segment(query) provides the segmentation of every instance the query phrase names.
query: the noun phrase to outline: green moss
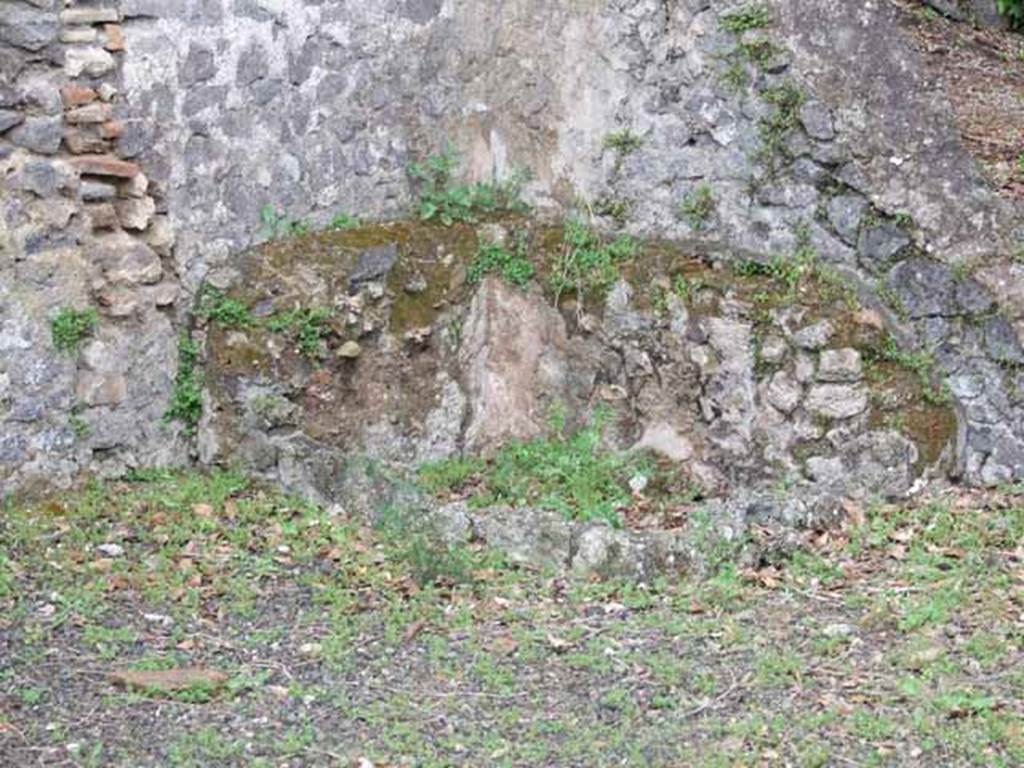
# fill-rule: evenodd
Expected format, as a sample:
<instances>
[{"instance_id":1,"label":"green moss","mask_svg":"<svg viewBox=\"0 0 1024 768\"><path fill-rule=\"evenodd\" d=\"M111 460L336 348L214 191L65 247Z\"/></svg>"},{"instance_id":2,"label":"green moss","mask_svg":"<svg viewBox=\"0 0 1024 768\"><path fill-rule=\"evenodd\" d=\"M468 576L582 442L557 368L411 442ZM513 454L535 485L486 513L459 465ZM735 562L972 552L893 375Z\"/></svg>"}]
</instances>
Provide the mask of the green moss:
<instances>
[{"instance_id":1,"label":"green moss","mask_svg":"<svg viewBox=\"0 0 1024 768\"><path fill-rule=\"evenodd\" d=\"M77 352L84 340L92 335L98 325L98 316L95 309L78 310L66 307L60 309L58 313L51 321L51 336L53 344L58 351L66 353L72 353Z\"/></svg>"}]
</instances>

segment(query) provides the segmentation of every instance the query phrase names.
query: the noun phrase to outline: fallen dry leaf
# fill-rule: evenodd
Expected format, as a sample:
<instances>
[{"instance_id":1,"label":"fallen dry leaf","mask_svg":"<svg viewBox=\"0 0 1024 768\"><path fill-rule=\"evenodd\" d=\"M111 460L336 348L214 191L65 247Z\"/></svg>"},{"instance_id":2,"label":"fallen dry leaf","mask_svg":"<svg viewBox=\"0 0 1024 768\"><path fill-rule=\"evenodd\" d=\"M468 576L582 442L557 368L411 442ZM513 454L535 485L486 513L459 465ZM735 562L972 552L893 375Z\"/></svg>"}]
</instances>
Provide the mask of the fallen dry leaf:
<instances>
[{"instance_id":1,"label":"fallen dry leaf","mask_svg":"<svg viewBox=\"0 0 1024 768\"><path fill-rule=\"evenodd\" d=\"M403 642L407 643L411 641L426 627L426 620L418 620L407 627L407 628L403 636Z\"/></svg>"},{"instance_id":2,"label":"fallen dry leaf","mask_svg":"<svg viewBox=\"0 0 1024 768\"><path fill-rule=\"evenodd\" d=\"M196 516L209 519L214 517L214 509L211 504L201 503L193 506L192 511Z\"/></svg>"},{"instance_id":3,"label":"fallen dry leaf","mask_svg":"<svg viewBox=\"0 0 1024 768\"><path fill-rule=\"evenodd\" d=\"M207 686L218 688L228 681L228 675L217 671L199 667L190 667L165 670L121 670L113 672L109 675L111 682L131 689L142 690L155 690L167 693L172 693L187 690L199 686Z\"/></svg>"}]
</instances>

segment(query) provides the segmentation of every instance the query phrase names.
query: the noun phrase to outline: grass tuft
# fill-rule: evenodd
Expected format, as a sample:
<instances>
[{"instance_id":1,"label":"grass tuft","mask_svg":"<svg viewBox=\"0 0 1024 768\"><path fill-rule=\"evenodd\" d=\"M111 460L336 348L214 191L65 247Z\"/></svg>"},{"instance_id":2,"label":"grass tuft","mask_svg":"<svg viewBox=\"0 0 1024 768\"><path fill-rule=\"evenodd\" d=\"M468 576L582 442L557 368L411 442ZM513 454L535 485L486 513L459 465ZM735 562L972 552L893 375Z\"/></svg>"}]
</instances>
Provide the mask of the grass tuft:
<instances>
[{"instance_id":1,"label":"grass tuft","mask_svg":"<svg viewBox=\"0 0 1024 768\"><path fill-rule=\"evenodd\" d=\"M85 339L93 334L98 325L98 316L95 309L78 310L66 307L60 309L58 313L51 321L51 336L53 344L58 351L65 353L73 353L78 351Z\"/></svg>"}]
</instances>

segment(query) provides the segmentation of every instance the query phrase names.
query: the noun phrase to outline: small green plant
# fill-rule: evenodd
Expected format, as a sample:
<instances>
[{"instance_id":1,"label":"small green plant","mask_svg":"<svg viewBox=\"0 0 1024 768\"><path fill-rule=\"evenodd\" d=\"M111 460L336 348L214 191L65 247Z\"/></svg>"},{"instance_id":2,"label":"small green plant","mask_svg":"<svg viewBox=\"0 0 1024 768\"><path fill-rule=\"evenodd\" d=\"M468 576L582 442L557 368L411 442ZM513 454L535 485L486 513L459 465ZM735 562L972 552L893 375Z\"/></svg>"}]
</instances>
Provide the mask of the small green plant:
<instances>
[{"instance_id":1,"label":"small green plant","mask_svg":"<svg viewBox=\"0 0 1024 768\"><path fill-rule=\"evenodd\" d=\"M680 208L680 213L682 217L693 230L700 231L708 228L717 206L711 187L707 184L702 184L685 196Z\"/></svg>"},{"instance_id":2,"label":"small green plant","mask_svg":"<svg viewBox=\"0 0 1024 768\"><path fill-rule=\"evenodd\" d=\"M362 225L359 219L344 212L340 212L328 224L328 229L343 231L357 228Z\"/></svg>"},{"instance_id":3,"label":"small green plant","mask_svg":"<svg viewBox=\"0 0 1024 768\"><path fill-rule=\"evenodd\" d=\"M653 284L648 291L652 309L657 316L665 316L668 312L669 304L668 302L670 294L663 285Z\"/></svg>"},{"instance_id":4,"label":"small green plant","mask_svg":"<svg viewBox=\"0 0 1024 768\"><path fill-rule=\"evenodd\" d=\"M628 480L638 473L650 471L644 459L605 450L600 444L608 416L599 410L590 425L570 436L566 436L563 419L553 418L551 430L547 437L527 442L514 442L503 447L489 464L476 460L457 459L424 466L420 471L421 482L432 492L472 490L471 504L478 507L497 506L535 506L564 514L569 519L602 520L617 527L621 525L618 510L631 504Z\"/></svg>"},{"instance_id":5,"label":"small green plant","mask_svg":"<svg viewBox=\"0 0 1024 768\"><path fill-rule=\"evenodd\" d=\"M228 297L220 290L210 285L206 285L202 291L197 312L199 316L228 328L243 328L253 325L254 319L248 307L239 301Z\"/></svg>"},{"instance_id":6,"label":"small green plant","mask_svg":"<svg viewBox=\"0 0 1024 768\"><path fill-rule=\"evenodd\" d=\"M266 326L269 331L276 333L294 332L299 352L310 361L322 361L327 355L326 337L330 330L328 324L331 314L330 309L319 307L293 310L277 314L268 319Z\"/></svg>"},{"instance_id":7,"label":"small green plant","mask_svg":"<svg viewBox=\"0 0 1024 768\"><path fill-rule=\"evenodd\" d=\"M72 430L77 440L82 440L88 437L91 431L89 424L81 415L82 405L77 403L71 407L68 420L68 425Z\"/></svg>"},{"instance_id":8,"label":"small green plant","mask_svg":"<svg viewBox=\"0 0 1024 768\"><path fill-rule=\"evenodd\" d=\"M791 255L777 255L767 262L751 261L742 262L733 267L736 274L746 277L767 277L781 286L784 290L786 296L791 296L807 278L817 274L817 254L810 240L810 231L805 223L796 228L796 247Z\"/></svg>"},{"instance_id":9,"label":"small green plant","mask_svg":"<svg viewBox=\"0 0 1024 768\"><path fill-rule=\"evenodd\" d=\"M556 294L556 300L564 292L575 291L579 297L589 291L606 289L619 278L619 266L636 256L637 248L636 241L626 235L609 242L580 219L573 217L566 221L562 250L556 261L550 284Z\"/></svg>"},{"instance_id":10,"label":"small green plant","mask_svg":"<svg viewBox=\"0 0 1024 768\"><path fill-rule=\"evenodd\" d=\"M85 339L93 334L98 324L98 316L95 309L78 310L66 307L61 309L51 322L51 339L58 352L73 353L77 351Z\"/></svg>"},{"instance_id":11,"label":"small green plant","mask_svg":"<svg viewBox=\"0 0 1024 768\"><path fill-rule=\"evenodd\" d=\"M1024 29L1024 0L997 0L997 7L999 12L1007 19L1010 26L1015 29Z\"/></svg>"},{"instance_id":12,"label":"small green plant","mask_svg":"<svg viewBox=\"0 0 1024 768\"><path fill-rule=\"evenodd\" d=\"M954 279L958 282L962 282L970 278L973 269L972 265L969 261L963 260L965 261L958 261L952 265L951 269Z\"/></svg>"},{"instance_id":13,"label":"small green plant","mask_svg":"<svg viewBox=\"0 0 1024 768\"><path fill-rule=\"evenodd\" d=\"M932 405L943 405L948 403L950 395L947 389L943 386L937 386L932 383L935 367L935 359L927 352L911 352L900 349L896 341L891 335L887 335L878 347L869 351L866 357L869 362L878 361L884 361L894 363L912 372L918 377L921 387L923 400Z\"/></svg>"},{"instance_id":14,"label":"small green plant","mask_svg":"<svg viewBox=\"0 0 1024 768\"><path fill-rule=\"evenodd\" d=\"M525 288L534 277L535 269L528 257L526 238L520 235L515 241L514 250L510 251L495 243L482 243L475 260L468 270L468 279L470 283L477 283L486 275L492 273L500 274L504 279L520 288Z\"/></svg>"},{"instance_id":15,"label":"small green plant","mask_svg":"<svg viewBox=\"0 0 1024 768\"><path fill-rule=\"evenodd\" d=\"M914 224L911 214L904 212L899 212L895 214L894 219L896 226L908 230L912 228Z\"/></svg>"},{"instance_id":16,"label":"small green plant","mask_svg":"<svg viewBox=\"0 0 1024 768\"><path fill-rule=\"evenodd\" d=\"M193 433L202 415L202 391L196 368L199 357L199 348L186 332L178 340L179 365L170 405L164 417L165 421L178 421L185 426L186 434Z\"/></svg>"},{"instance_id":17,"label":"small green plant","mask_svg":"<svg viewBox=\"0 0 1024 768\"><path fill-rule=\"evenodd\" d=\"M799 110L805 98L800 88L790 81L770 88L762 92L762 98L775 108L769 116L761 119L760 132L762 147L759 157L769 167L769 171L774 172L777 168L779 157L786 155L785 142L789 135L799 124Z\"/></svg>"},{"instance_id":18,"label":"small green plant","mask_svg":"<svg viewBox=\"0 0 1024 768\"><path fill-rule=\"evenodd\" d=\"M736 93L741 92L750 82L750 75L741 60L732 60L729 65L722 74L720 79L729 91Z\"/></svg>"},{"instance_id":19,"label":"small green plant","mask_svg":"<svg viewBox=\"0 0 1024 768\"><path fill-rule=\"evenodd\" d=\"M419 471L419 483L426 491L435 494L454 489L459 489L467 485L470 480L486 470L486 462L478 458L453 458L441 461L429 463L422 466Z\"/></svg>"},{"instance_id":20,"label":"small green plant","mask_svg":"<svg viewBox=\"0 0 1024 768\"><path fill-rule=\"evenodd\" d=\"M284 239L290 237L306 235L311 231L308 223L300 220L291 220L280 214L272 204L267 204L262 207L260 214L261 225L258 234L260 239L267 240Z\"/></svg>"},{"instance_id":21,"label":"small green plant","mask_svg":"<svg viewBox=\"0 0 1024 768\"><path fill-rule=\"evenodd\" d=\"M424 162L411 164L408 169L409 176L419 184L418 216L425 221L439 221L446 227L458 222L475 222L479 215L500 212L521 212L527 208L521 197L522 186L528 177L519 171L502 182L469 184L456 181L455 174L460 164L460 157L457 151L449 144L442 154L429 156Z\"/></svg>"},{"instance_id":22,"label":"small green plant","mask_svg":"<svg viewBox=\"0 0 1024 768\"><path fill-rule=\"evenodd\" d=\"M673 281L672 286L672 291L678 298L684 302L691 300L696 292L705 287L704 281L699 278L688 278L683 275L677 275Z\"/></svg>"},{"instance_id":23,"label":"small green plant","mask_svg":"<svg viewBox=\"0 0 1024 768\"><path fill-rule=\"evenodd\" d=\"M643 138L628 128L624 128L610 133L605 136L602 143L604 149L611 150L621 157L629 155L639 150L643 145Z\"/></svg>"},{"instance_id":24,"label":"small green plant","mask_svg":"<svg viewBox=\"0 0 1024 768\"><path fill-rule=\"evenodd\" d=\"M750 30L767 27L771 21L769 10L765 5L757 4L749 4L738 11L721 16L719 27L730 33L738 35Z\"/></svg>"},{"instance_id":25,"label":"small green plant","mask_svg":"<svg viewBox=\"0 0 1024 768\"><path fill-rule=\"evenodd\" d=\"M609 150L615 153L614 168L613 172L616 176L620 171L625 158L637 151L643 146L643 139L629 128L625 128L605 135L602 145L605 150Z\"/></svg>"},{"instance_id":26,"label":"small green plant","mask_svg":"<svg viewBox=\"0 0 1024 768\"><path fill-rule=\"evenodd\" d=\"M46 689L38 687L21 688L18 693L21 703L25 706L31 707L40 704L46 696Z\"/></svg>"}]
</instances>

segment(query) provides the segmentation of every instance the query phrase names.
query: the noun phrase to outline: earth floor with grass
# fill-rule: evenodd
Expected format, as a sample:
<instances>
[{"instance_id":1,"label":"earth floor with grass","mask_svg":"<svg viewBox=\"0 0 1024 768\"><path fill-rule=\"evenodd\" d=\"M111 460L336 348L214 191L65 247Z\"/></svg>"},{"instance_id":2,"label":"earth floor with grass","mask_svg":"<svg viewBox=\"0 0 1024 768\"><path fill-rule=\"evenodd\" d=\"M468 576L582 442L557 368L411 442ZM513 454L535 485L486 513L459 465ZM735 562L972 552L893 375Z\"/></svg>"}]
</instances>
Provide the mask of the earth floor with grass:
<instances>
[{"instance_id":1,"label":"earth floor with grass","mask_svg":"<svg viewBox=\"0 0 1024 768\"><path fill-rule=\"evenodd\" d=\"M905 506L868 508L841 531L806 534L802 548L784 560L745 570L725 563L710 580L642 585L577 581L506 567L495 554L470 548L440 551L394 530L372 530L255 486L237 475L147 475L35 504L8 503L0 520L0 766L726 766L1023 765L1024 753L1024 497L1017 488L990 493L952 493Z\"/></svg>"}]
</instances>

